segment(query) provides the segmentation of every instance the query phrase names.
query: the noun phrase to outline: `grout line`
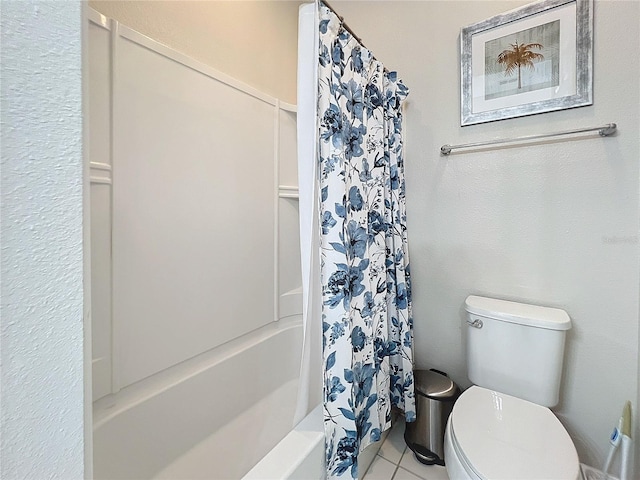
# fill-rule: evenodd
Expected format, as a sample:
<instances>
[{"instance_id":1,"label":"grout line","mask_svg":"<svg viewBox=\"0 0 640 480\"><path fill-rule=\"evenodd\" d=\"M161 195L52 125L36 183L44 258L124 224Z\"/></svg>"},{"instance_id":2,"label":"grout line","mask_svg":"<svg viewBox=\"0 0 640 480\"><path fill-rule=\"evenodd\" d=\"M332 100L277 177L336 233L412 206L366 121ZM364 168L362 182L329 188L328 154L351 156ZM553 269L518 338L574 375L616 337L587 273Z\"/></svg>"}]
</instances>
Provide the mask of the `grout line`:
<instances>
[{"instance_id":1,"label":"grout line","mask_svg":"<svg viewBox=\"0 0 640 480\"><path fill-rule=\"evenodd\" d=\"M405 447L399 459L396 464L396 467L392 475L391 480L393 480L395 477L399 468L400 468L400 464L403 457L406 452L407 448L406 444Z\"/></svg>"},{"instance_id":2,"label":"grout line","mask_svg":"<svg viewBox=\"0 0 640 480\"><path fill-rule=\"evenodd\" d=\"M413 472L412 471L398 465L398 469L397 467L396 472L399 470L402 470L410 474L411 475L416 477L422 480L428 480L427 478L417 474ZM395 477L395 472L394 475Z\"/></svg>"}]
</instances>

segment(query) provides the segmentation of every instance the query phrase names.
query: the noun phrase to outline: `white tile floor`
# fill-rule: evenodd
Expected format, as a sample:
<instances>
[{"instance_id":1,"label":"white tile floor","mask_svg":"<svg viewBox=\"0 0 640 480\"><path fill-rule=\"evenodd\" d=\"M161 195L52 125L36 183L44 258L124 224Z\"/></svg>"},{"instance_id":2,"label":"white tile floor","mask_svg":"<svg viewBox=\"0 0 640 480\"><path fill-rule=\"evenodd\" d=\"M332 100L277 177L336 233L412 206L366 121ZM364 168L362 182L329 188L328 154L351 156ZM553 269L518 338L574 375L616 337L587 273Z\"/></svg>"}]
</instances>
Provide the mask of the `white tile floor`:
<instances>
[{"instance_id":1,"label":"white tile floor","mask_svg":"<svg viewBox=\"0 0 640 480\"><path fill-rule=\"evenodd\" d=\"M382 445L377 455L362 480L449 480L445 467L436 465L430 466L424 465L416 460L412 451L406 447L404 439L404 430L405 426L403 421L398 421L392 428L389 434Z\"/></svg>"}]
</instances>

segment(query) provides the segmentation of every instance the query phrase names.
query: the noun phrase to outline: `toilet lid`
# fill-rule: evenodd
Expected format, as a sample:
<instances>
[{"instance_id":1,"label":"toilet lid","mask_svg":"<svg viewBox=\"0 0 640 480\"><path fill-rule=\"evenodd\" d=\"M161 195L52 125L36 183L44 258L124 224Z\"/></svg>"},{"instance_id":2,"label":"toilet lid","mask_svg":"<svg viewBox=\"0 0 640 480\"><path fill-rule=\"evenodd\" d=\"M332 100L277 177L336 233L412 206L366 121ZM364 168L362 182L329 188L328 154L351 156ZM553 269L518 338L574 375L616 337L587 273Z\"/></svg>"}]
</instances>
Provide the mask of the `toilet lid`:
<instances>
[{"instance_id":1,"label":"toilet lid","mask_svg":"<svg viewBox=\"0 0 640 480\"><path fill-rule=\"evenodd\" d=\"M548 408L517 398L480 387L474 386L464 392L455 404L451 416L451 427L458 452L464 456L465 463L482 479L499 480L538 480L542 479L575 480L579 477L579 463L577 453L570 437L560 422Z\"/></svg>"}]
</instances>

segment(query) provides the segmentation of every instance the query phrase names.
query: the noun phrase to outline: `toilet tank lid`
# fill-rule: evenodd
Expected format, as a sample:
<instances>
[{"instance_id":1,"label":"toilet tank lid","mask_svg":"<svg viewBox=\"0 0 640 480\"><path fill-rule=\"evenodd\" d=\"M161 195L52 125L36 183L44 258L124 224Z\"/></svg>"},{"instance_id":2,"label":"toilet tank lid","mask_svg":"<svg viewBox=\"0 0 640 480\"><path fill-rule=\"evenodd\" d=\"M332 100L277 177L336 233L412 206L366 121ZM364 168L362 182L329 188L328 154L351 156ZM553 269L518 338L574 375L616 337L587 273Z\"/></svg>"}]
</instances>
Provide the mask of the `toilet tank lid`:
<instances>
[{"instance_id":1,"label":"toilet tank lid","mask_svg":"<svg viewBox=\"0 0 640 480\"><path fill-rule=\"evenodd\" d=\"M548 329L557 330L569 330L571 327L571 320L566 311L560 309L527 304L472 295L467 298L465 303L466 311L472 314L507 322Z\"/></svg>"}]
</instances>

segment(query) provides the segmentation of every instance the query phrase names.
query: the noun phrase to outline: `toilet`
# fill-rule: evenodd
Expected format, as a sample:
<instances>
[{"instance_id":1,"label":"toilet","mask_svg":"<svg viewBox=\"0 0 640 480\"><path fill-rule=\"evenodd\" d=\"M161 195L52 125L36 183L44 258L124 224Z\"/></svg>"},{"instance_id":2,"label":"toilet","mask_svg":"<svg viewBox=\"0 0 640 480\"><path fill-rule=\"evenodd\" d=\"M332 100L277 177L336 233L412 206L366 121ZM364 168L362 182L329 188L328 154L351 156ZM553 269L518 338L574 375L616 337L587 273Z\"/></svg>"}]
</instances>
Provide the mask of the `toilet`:
<instances>
[{"instance_id":1,"label":"toilet","mask_svg":"<svg viewBox=\"0 0 640 480\"><path fill-rule=\"evenodd\" d=\"M474 385L462 393L453 408L445 430L444 453L447 472L451 480L576 480L580 478L579 461L575 446L565 429L549 408L558 404L566 333L571 327L571 321L567 313L562 310L470 295L466 300L467 358L468 378Z\"/></svg>"}]
</instances>

